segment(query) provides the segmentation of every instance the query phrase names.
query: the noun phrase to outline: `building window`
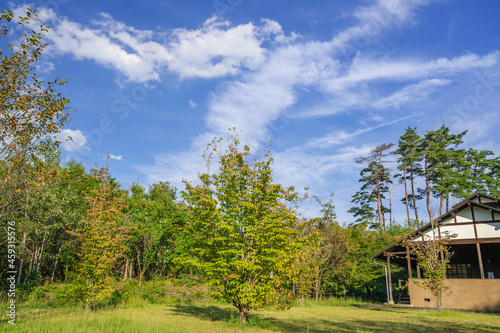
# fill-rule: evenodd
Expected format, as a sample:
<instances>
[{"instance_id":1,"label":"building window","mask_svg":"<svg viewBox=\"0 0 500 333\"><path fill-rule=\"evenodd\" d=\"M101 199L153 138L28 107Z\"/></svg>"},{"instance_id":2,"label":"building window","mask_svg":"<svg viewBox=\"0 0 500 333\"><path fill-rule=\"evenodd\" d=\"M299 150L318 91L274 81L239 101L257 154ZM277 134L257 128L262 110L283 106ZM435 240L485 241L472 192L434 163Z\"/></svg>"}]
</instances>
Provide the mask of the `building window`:
<instances>
[{"instance_id":1,"label":"building window","mask_svg":"<svg viewBox=\"0 0 500 333\"><path fill-rule=\"evenodd\" d=\"M449 264L451 265L447 268L446 277L449 278L471 278L472 274L471 273L472 269L471 264Z\"/></svg>"}]
</instances>

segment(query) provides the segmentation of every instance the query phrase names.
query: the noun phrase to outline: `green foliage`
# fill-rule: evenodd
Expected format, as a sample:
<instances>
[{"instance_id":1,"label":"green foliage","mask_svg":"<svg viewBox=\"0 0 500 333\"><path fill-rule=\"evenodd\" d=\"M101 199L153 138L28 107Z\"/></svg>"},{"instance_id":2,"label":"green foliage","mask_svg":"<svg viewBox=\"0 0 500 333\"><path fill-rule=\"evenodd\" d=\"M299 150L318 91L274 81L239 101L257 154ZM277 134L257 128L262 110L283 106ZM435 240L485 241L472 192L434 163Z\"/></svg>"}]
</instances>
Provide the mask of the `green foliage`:
<instances>
[{"instance_id":1,"label":"green foliage","mask_svg":"<svg viewBox=\"0 0 500 333\"><path fill-rule=\"evenodd\" d=\"M186 228L192 243L189 251L178 260L206 274L209 283L214 286L213 295L217 299L233 303L239 310L241 320L247 322L250 309L265 306L288 307L293 297L285 281L290 274L296 255L310 238L299 236L302 226L296 216L294 208L301 199L293 188L285 188L278 184L273 184L271 164L273 160L268 153L264 153L262 160L255 159L249 162L250 149L245 145L242 152L238 150L238 139L231 135L226 152L220 148L221 139L216 139L208 145L206 156L208 164L217 153L219 164L219 173L198 175L202 184L194 186L185 181L186 189L182 194L192 210L191 221Z\"/></svg>"},{"instance_id":2,"label":"green foliage","mask_svg":"<svg viewBox=\"0 0 500 333\"><path fill-rule=\"evenodd\" d=\"M82 284L69 283L67 284L46 284L42 286L37 287L33 292L35 296L34 300L50 305L78 304L84 298L85 294L85 290Z\"/></svg>"},{"instance_id":3,"label":"green foliage","mask_svg":"<svg viewBox=\"0 0 500 333\"><path fill-rule=\"evenodd\" d=\"M382 249L388 246L402 236L400 235L392 235L388 232L367 229L366 225L358 224L354 224L345 229L346 239L349 249L345 263L337 273L328 287L332 294L338 296L342 297L347 295L361 298L368 301L378 300L380 301L384 299L383 292L385 283L384 271L379 265L374 265L371 257ZM398 266L391 269L395 279L401 270Z\"/></svg>"},{"instance_id":4,"label":"green foliage","mask_svg":"<svg viewBox=\"0 0 500 333\"><path fill-rule=\"evenodd\" d=\"M183 247L182 240L184 235L182 229L186 223L188 214L187 210L180 204L176 203L176 189L167 182L160 182L150 186L147 194L142 184L134 183L131 189L132 195L127 199L128 207L128 218L134 228L131 233L128 257L135 262L140 281L145 277L148 271L163 275L168 271L173 271L175 267L172 261L181 252ZM152 278L152 273L147 277Z\"/></svg>"},{"instance_id":5,"label":"green foliage","mask_svg":"<svg viewBox=\"0 0 500 333\"><path fill-rule=\"evenodd\" d=\"M352 207L346 212L352 213L358 223L363 224L368 224L371 226L376 225L375 218L376 217L375 210L371 204L377 201L372 193L362 190L354 194L352 197L351 203L356 205Z\"/></svg>"},{"instance_id":6,"label":"green foliage","mask_svg":"<svg viewBox=\"0 0 500 333\"><path fill-rule=\"evenodd\" d=\"M140 285L138 280L128 280L123 282L111 280L109 288L113 290L107 298L92 304L92 308L115 306L134 306L138 304L192 304L204 301L208 301L212 300L209 294L208 286L202 285L192 285L188 286L180 284L178 280L154 280L145 282ZM87 290L84 284L75 283L53 284L46 283L46 284L33 288L29 293L20 294L18 299L25 301L29 301L33 304L44 304L55 307L57 306L75 304L81 304L85 298Z\"/></svg>"},{"instance_id":7,"label":"green foliage","mask_svg":"<svg viewBox=\"0 0 500 333\"><path fill-rule=\"evenodd\" d=\"M301 252L303 259L298 262L302 267L298 272L297 277L296 290L302 305L305 296L310 296L313 289L315 299L318 300L326 294L333 292L335 295L337 291L332 291L330 287L334 285L337 277L344 267L349 257L350 245L348 241L346 231L340 226L336 220L335 208L333 200L333 193L331 193L329 200L323 201L316 197L315 198L320 205L322 216L317 218L311 219L308 229L308 233L316 233L316 242L304 248Z\"/></svg>"},{"instance_id":8,"label":"green foliage","mask_svg":"<svg viewBox=\"0 0 500 333\"><path fill-rule=\"evenodd\" d=\"M440 205L439 214L443 215L444 201L448 202L452 189L455 185L454 180L462 176L455 167L459 165L460 157L463 151L454 149L464 141L462 139L467 131L457 134L453 134L449 133L450 129L444 125L438 129L433 131L428 131L421 142L421 151L423 155L424 167L424 173L426 185L425 189L427 208L429 216L429 221L433 221L433 215L431 210L429 201L432 194L440 199Z\"/></svg>"},{"instance_id":9,"label":"green foliage","mask_svg":"<svg viewBox=\"0 0 500 333\"><path fill-rule=\"evenodd\" d=\"M500 164L500 157L490 158L488 157L494 155L493 151L485 150L480 150L480 151L470 148L461 155L457 157L458 163L459 161L457 168L460 176L454 178L453 195L459 198L466 198L471 194L475 192L489 193L493 196L497 197L500 196L499 188L500 182L497 171Z\"/></svg>"}]
</instances>

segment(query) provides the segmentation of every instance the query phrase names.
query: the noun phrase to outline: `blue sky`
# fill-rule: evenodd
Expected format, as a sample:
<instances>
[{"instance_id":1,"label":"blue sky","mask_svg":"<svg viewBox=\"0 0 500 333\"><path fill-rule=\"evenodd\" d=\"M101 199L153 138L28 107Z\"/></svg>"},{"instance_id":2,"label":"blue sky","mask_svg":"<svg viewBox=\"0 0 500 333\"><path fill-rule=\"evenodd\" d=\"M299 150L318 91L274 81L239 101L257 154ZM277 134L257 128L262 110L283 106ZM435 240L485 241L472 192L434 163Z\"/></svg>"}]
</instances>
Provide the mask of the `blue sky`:
<instances>
[{"instance_id":1,"label":"blue sky","mask_svg":"<svg viewBox=\"0 0 500 333\"><path fill-rule=\"evenodd\" d=\"M309 187L309 193L324 199L333 191L339 220L353 221L348 212L351 197L359 188L358 178L361 166L354 163L354 158L383 143L396 142L407 126L416 126L421 134L446 124L455 132L469 130L464 147L492 150L499 155L500 97L500 2L495 0L471 1L427 0L299 1L222 0L210 1L106 1L47 0L27 4L39 10L40 19L53 28L45 37L49 44L38 71L48 79L58 76L68 78L68 84L61 91L78 111L59 137L71 136L73 141L62 144L63 159L73 158L91 166L96 162L104 163L103 156L111 153L110 170L125 188L138 181L146 185L165 179L182 189L182 178L195 182L197 173L207 170L201 156L204 148L214 136L225 136L228 127L236 127L243 142L255 149L267 148L271 137L276 181L286 186ZM392 191L395 218L403 223L405 215L404 206L399 203L404 188L399 184ZM301 207L309 215L314 215L318 208L308 201Z\"/></svg>"}]
</instances>

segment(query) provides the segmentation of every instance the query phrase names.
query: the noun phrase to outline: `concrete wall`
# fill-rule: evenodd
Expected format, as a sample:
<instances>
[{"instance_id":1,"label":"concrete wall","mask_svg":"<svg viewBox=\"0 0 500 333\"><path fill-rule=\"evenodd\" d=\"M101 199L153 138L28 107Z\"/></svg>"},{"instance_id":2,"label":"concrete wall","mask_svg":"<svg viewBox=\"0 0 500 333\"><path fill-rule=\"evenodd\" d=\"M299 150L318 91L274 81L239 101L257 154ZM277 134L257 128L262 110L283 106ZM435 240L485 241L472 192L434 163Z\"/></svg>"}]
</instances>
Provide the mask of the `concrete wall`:
<instances>
[{"instance_id":1,"label":"concrete wall","mask_svg":"<svg viewBox=\"0 0 500 333\"><path fill-rule=\"evenodd\" d=\"M443 308L450 309L488 310L500 311L500 279L446 279L445 283L449 288L443 298ZM411 305L418 307L425 307L436 308L436 302L431 293L415 283L415 281L424 281L421 279L409 279L408 292L410 296ZM429 298L430 302L424 301Z\"/></svg>"}]
</instances>

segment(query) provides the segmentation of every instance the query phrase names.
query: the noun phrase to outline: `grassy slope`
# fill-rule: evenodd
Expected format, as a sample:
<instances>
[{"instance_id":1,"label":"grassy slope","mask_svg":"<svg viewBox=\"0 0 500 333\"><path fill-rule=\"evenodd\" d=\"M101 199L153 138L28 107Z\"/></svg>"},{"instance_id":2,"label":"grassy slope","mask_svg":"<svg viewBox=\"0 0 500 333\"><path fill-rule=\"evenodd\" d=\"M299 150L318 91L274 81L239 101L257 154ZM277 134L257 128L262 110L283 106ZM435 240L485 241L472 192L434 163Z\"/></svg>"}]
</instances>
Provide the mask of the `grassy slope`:
<instances>
[{"instance_id":1,"label":"grassy slope","mask_svg":"<svg viewBox=\"0 0 500 333\"><path fill-rule=\"evenodd\" d=\"M294 332L444 332L500 332L500 314L490 314L450 312L439 313L432 311L393 309L370 309L336 305L322 305L314 304L304 307L295 307L288 311L263 310L252 312L254 320L258 325L242 325L230 317L237 317L237 313L230 305L208 304L149 305L102 310L94 312L87 312L75 307L50 308L38 306L33 308L23 307L18 309L16 332L130 332ZM6 321L6 316L0 318L0 332L14 331Z\"/></svg>"}]
</instances>

